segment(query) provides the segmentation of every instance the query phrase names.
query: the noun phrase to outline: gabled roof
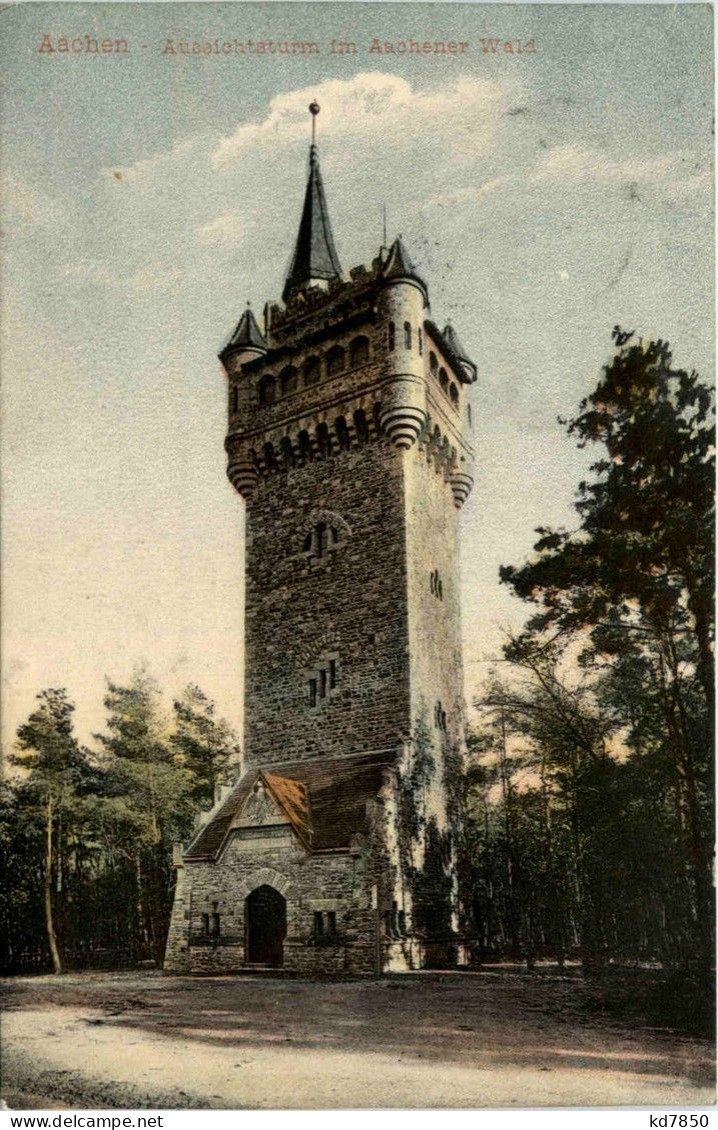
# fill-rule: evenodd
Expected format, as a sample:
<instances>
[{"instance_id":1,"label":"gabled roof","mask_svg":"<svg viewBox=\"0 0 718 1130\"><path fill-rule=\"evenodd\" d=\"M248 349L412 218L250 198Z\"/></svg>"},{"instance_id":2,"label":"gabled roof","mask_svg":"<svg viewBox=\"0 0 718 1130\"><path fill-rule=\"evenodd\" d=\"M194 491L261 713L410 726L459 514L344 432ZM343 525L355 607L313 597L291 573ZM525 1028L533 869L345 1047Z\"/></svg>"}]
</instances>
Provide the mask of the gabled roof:
<instances>
[{"instance_id":1,"label":"gabled roof","mask_svg":"<svg viewBox=\"0 0 718 1130\"><path fill-rule=\"evenodd\" d=\"M335 246L328 212L316 145L311 145L310 150L310 169L298 234L291 266L282 293L285 302L293 292L313 279L340 279L342 272Z\"/></svg>"},{"instance_id":2,"label":"gabled roof","mask_svg":"<svg viewBox=\"0 0 718 1130\"><path fill-rule=\"evenodd\" d=\"M260 330L252 311L249 305L242 315L228 343L227 349L245 346L266 351L267 343Z\"/></svg>"},{"instance_id":3,"label":"gabled roof","mask_svg":"<svg viewBox=\"0 0 718 1130\"><path fill-rule=\"evenodd\" d=\"M278 804L285 812L291 823L306 846L310 845L312 837L312 830L309 809L309 797L306 785L302 782L265 771L260 771L259 775L265 782L270 792Z\"/></svg>"},{"instance_id":4,"label":"gabled roof","mask_svg":"<svg viewBox=\"0 0 718 1130\"><path fill-rule=\"evenodd\" d=\"M384 769L396 763L397 751L390 750L342 757L271 765L250 769L242 776L224 802L187 848L183 859L188 861L217 858L260 774L276 802L286 814L305 846L312 852L349 848L352 837L368 831L367 802L375 798L382 786Z\"/></svg>"}]
</instances>

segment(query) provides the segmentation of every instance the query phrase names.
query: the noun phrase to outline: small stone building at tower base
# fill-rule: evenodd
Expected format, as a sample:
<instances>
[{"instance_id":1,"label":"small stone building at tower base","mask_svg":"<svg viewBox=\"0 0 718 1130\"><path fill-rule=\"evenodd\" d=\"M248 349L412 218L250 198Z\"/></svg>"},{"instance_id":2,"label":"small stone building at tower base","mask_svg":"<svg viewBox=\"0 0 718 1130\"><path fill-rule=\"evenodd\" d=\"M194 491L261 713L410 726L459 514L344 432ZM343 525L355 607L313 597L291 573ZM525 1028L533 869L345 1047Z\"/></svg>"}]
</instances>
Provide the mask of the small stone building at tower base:
<instances>
[{"instance_id":1,"label":"small stone building at tower base","mask_svg":"<svg viewBox=\"0 0 718 1130\"><path fill-rule=\"evenodd\" d=\"M299 975L353 976L463 963L463 948L457 935L418 939L387 889L401 870L397 844L392 845L401 753L392 750L280 765L248 772L216 806L181 859L165 964L167 971L212 973L269 968Z\"/></svg>"}]
</instances>

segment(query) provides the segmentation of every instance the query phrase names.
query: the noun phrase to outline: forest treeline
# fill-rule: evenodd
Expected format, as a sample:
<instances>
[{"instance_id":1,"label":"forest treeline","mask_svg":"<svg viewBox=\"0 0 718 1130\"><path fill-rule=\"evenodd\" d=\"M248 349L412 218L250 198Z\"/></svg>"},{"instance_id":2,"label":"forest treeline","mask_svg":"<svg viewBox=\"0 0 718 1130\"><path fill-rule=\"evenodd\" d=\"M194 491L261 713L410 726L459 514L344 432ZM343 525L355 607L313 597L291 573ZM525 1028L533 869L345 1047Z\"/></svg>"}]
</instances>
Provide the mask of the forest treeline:
<instances>
[{"instance_id":1,"label":"forest treeline","mask_svg":"<svg viewBox=\"0 0 718 1130\"><path fill-rule=\"evenodd\" d=\"M705 972L713 964L713 739L714 693L713 646L715 433L713 392L694 373L674 368L667 342L645 343L615 327L613 357L575 417L561 423L578 444L594 453L588 478L577 486L574 529L539 528L532 558L523 565L502 567L501 580L530 607L524 630L509 641L477 701L480 723L472 735L467 797L469 849L478 944L483 955L508 954L532 964L539 957L580 957L585 968L601 968L608 960L658 962L667 967Z\"/></svg>"},{"instance_id":2,"label":"forest treeline","mask_svg":"<svg viewBox=\"0 0 718 1130\"><path fill-rule=\"evenodd\" d=\"M115 968L162 960L173 896L172 844L189 839L198 812L211 807L218 786L236 778L239 766L238 740L227 723L216 716L216 708L197 685L188 684L166 717L160 690L146 671L138 669L126 686L109 683L104 701L107 715L104 733L96 734L93 750L78 743L73 726L74 705L63 688L44 689L37 697L37 707L18 730L15 750L9 759L18 772L5 778L0 795L0 845L3 873L0 883L0 960L6 973L93 967Z\"/></svg>"},{"instance_id":3,"label":"forest treeline","mask_svg":"<svg viewBox=\"0 0 718 1130\"><path fill-rule=\"evenodd\" d=\"M562 422L570 441L595 453L587 479L577 486L573 529L539 528L530 561L501 568L501 581L528 605L527 619L476 699L479 722L470 731L465 783L464 868L468 927L478 959L580 960L587 971L608 963L654 962L702 978L713 963L713 562L715 437L713 394L695 373L675 368L667 342L643 342L615 327L613 356L574 418ZM172 843L190 837L197 811L211 806L217 785L237 776L238 740L200 689L190 685L165 718L157 686L140 671L126 686L108 684L106 727L91 751L78 743L73 730L73 705L64 689L45 689L19 733L11 762L22 771L6 777L0 800L0 843L5 871L0 904L3 967L8 971L161 962L172 899Z\"/></svg>"}]
</instances>

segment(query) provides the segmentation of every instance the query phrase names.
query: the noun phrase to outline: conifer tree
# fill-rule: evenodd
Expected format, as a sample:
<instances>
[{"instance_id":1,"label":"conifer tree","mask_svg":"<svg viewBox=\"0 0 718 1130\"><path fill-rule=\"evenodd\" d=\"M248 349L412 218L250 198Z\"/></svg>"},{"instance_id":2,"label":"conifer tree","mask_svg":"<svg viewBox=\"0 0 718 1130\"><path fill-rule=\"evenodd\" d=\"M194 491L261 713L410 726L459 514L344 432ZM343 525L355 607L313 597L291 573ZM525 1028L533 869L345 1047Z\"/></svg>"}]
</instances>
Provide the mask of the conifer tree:
<instances>
[{"instance_id":1,"label":"conifer tree","mask_svg":"<svg viewBox=\"0 0 718 1130\"><path fill-rule=\"evenodd\" d=\"M86 752L81 748L73 733L73 706L64 688L49 688L37 694L39 705L17 732L17 752L10 761L27 772L26 791L30 804L25 810L26 816L31 814L33 800L44 827L43 896L46 934L54 971L59 974L64 970L57 936L53 900L53 878L61 890L61 884L57 873L59 824L71 814L78 804L78 785L87 766Z\"/></svg>"}]
</instances>

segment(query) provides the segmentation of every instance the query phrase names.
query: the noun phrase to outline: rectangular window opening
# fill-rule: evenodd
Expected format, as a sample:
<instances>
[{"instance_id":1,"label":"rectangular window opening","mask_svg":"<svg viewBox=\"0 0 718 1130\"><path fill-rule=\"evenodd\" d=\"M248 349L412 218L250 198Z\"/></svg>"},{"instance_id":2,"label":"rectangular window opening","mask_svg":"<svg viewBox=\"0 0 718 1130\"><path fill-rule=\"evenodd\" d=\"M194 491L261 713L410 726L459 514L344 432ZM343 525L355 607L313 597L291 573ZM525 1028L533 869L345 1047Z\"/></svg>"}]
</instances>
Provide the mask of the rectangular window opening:
<instances>
[{"instance_id":1,"label":"rectangular window opening","mask_svg":"<svg viewBox=\"0 0 718 1130\"><path fill-rule=\"evenodd\" d=\"M309 680L309 702L311 707L315 707L317 704L317 680L313 678Z\"/></svg>"},{"instance_id":2,"label":"rectangular window opening","mask_svg":"<svg viewBox=\"0 0 718 1130\"><path fill-rule=\"evenodd\" d=\"M337 685L337 664L336 660L332 659L329 662L329 686L330 690L335 689Z\"/></svg>"},{"instance_id":3,"label":"rectangular window opening","mask_svg":"<svg viewBox=\"0 0 718 1130\"><path fill-rule=\"evenodd\" d=\"M209 936L210 928L210 921L208 913L202 913L201 917L202 923L202 933L205 937Z\"/></svg>"},{"instance_id":4,"label":"rectangular window opening","mask_svg":"<svg viewBox=\"0 0 718 1130\"><path fill-rule=\"evenodd\" d=\"M328 934L336 934L336 911L327 911L327 930Z\"/></svg>"},{"instance_id":5,"label":"rectangular window opening","mask_svg":"<svg viewBox=\"0 0 718 1130\"><path fill-rule=\"evenodd\" d=\"M322 936L324 932L324 928L323 913L320 911L314 911L314 934L317 936Z\"/></svg>"},{"instance_id":6,"label":"rectangular window opening","mask_svg":"<svg viewBox=\"0 0 718 1130\"><path fill-rule=\"evenodd\" d=\"M325 698L327 693L327 673L326 669L322 668L319 673L319 695L320 699Z\"/></svg>"}]
</instances>

